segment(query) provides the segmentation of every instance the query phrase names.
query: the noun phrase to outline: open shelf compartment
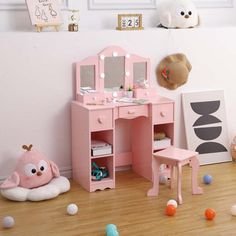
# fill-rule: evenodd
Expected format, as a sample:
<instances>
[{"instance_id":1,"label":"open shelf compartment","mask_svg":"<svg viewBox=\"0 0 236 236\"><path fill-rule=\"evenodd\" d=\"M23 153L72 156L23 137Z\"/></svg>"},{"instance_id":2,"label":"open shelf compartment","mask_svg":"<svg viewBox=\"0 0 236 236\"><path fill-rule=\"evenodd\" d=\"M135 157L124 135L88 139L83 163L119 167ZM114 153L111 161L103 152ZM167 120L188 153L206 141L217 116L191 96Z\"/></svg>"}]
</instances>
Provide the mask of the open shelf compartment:
<instances>
[{"instance_id":1,"label":"open shelf compartment","mask_svg":"<svg viewBox=\"0 0 236 236\"><path fill-rule=\"evenodd\" d=\"M154 135L155 133L164 132L166 136L166 138L162 140L157 140L153 140L153 152L164 149L170 146L171 145L173 145L174 136L173 127L174 124L172 123L169 123L165 124L158 124L153 126L153 139L154 139Z\"/></svg>"},{"instance_id":2,"label":"open shelf compartment","mask_svg":"<svg viewBox=\"0 0 236 236\"><path fill-rule=\"evenodd\" d=\"M90 146L91 154L91 159L94 159L99 158L104 156L106 156L104 157L113 155L113 145L114 139L113 134L113 130L104 130L106 131L101 131L91 132ZM101 146L102 144L100 143L107 143L107 146L102 147L104 148L99 148L99 147L95 150L92 150L92 142L97 142L99 146L99 142Z\"/></svg>"},{"instance_id":3,"label":"open shelf compartment","mask_svg":"<svg viewBox=\"0 0 236 236\"><path fill-rule=\"evenodd\" d=\"M93 167L92 163L94 162L98 167L103 167L107 168L107 169L109 173L108 177L106 177L100 180L92 180L92 174L90 180L91 184L95 184L93 185L109 182L114 180L115 175L114 171L115 171L114 163L114 159L112 155L109 156L97 158L91 160L91 173L93 169Z\"/></svg>"}]
</instances>

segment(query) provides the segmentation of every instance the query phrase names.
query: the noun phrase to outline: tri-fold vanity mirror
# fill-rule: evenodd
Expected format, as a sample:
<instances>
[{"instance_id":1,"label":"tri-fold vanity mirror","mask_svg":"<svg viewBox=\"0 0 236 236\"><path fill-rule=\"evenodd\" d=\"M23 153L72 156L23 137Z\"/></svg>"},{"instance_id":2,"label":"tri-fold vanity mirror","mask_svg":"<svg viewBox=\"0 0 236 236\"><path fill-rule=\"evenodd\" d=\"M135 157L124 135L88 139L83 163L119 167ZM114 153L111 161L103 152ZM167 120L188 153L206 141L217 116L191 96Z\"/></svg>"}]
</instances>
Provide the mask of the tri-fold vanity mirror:
<instances>
[{"instance_id":1,"label":"tri-fold vanity mirror","mask_svg":"<svg viewBox=\"0 0 236 236\"><path fill-rule=\"evenodd\" d=\"M94 56L89 57L84 60L77 63L76 66L76 93L77 101L84 103L106 102L114 97L117 99L127 96L127 91L132 91L132 98L145 98L156 95L156 91L150 87L150 59L129 53L117 46L110 46Z\"/></svg>"}]
</instances>

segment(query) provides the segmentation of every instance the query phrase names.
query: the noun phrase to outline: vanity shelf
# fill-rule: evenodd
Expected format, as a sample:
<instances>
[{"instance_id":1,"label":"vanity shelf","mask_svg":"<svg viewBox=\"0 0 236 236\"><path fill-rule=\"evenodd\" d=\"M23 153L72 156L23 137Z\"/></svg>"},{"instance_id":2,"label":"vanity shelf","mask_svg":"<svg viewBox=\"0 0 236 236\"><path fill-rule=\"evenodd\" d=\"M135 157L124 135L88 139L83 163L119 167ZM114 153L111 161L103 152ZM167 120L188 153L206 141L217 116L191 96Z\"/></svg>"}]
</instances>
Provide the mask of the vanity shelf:
<instances>
[{"instance_id":1,"label":"vanity shelf","mask_svg":"<svg viewBox=\"0 0 236 236\"><path fill-rule=\"evenodd\" d=\"M105 157L109 157L113 158L114 154L112 153L113 154L101 155L95 156L91 156L91 159L97 159Z\"/></svg>"},{"instance_id":2,"label":"vanity shelf","mask_svg":"<svg viewBox=\"0 0 236 236\"><path fill-rule=\"evenodd\" d=\"M109 156L105 157L102 157L94 159L91 160L91 173L90 184L90 188L92 187L93 190L102 190L108 188L114 188L115 186L115 169L114 160L113 156ZM103 178L100 180L93 180L92 177L93 163L92 165L93 161L99 167L105 167L108 171L108 176Z\"/></svg>"},{"instance_id":3,"label":"vanity shelf","mask_svg":"<svg viewBox=\"0 0 236 236\"><path fill-rule=\"evenodd\" d=\"M158 140L158 141L153 139L153 152L155 152L163 149L169 147L169 146L175 144L173 143L174 137L174 123L167 123L165 124L154 124L153 127L153 134L158 133L165 133L166 137L166 138L162 140ZM160 142L160 146L158 148L158 142Z\"/></svg>"}]
</instances>

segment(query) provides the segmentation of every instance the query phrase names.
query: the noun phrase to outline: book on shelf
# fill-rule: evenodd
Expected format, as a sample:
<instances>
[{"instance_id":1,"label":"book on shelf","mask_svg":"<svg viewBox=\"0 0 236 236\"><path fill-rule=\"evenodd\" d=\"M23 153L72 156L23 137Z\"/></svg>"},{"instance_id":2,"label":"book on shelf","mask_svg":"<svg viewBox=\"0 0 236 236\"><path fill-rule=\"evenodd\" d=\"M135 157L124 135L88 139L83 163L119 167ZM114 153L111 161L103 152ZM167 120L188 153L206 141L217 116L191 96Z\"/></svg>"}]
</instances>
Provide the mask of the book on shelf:
<instances>
[{"instance_id":1,"label":"book on shelf","mask_svg":"<svg viewBox=\"0 0 236 236\"><path fill-rule=\"evenodd\" d=\"M82 94L89 93L96 93L97 91L90 87L81 87L80 91Z\"/></svg>"},{"instance_id":2,"label":"book on shelf","mask_svg":"<svg viewBox=\"0 0 236 236\"><path fill-rule=\"evenodd\" d=\"M100 140L91 140L91 155L94 156L105 155L112 154L112 145L104 141Z\"/></svg>"},{"instance_id":3,"label":"book on shelf","mask_svg":"<svg viewBox=\"0 0 236 236\"><path fill-rule=\"evenodd\" d=\"M171 146L171 139L167 137L161 140L154 140L154 149L163 149L168 147Z\"/></svg>"}]
</instances>

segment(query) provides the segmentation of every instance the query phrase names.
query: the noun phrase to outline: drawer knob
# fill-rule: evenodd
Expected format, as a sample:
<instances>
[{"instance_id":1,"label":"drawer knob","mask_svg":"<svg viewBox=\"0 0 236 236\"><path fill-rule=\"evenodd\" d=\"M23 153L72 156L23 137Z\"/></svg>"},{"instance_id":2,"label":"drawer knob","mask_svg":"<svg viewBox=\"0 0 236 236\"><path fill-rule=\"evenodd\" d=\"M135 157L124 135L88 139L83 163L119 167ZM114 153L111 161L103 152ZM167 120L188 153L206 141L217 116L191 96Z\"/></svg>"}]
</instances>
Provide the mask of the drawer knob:
<instances>
[{"instance_id":1,"label":"drawer knob","mask_svg":"<svg viewBox=\"0 0 236 236\"><path fill-rule=\"evenodd\" d=\"M130 110L129 109L128 114L135 114L135 110Z\"/></svg>"},{"instance_id":2,"label":"drawer knob","mask_svg":"<svg viewBox=\"0 0 236 236\"><path fill-rule=\"evenodd\" d=\"M165 113L164 112L160 112L161 117L165 117Z\"/></svg>"},{"instance_id":3,"label":"drawer knob","mask_svg":"<svg viewBox=\"0 0 236 236\"><path fill-rule=\"evenodd\" d=\"M104 119L103 117L100 117L96 120L98 120L98 123L102 124Z\"/></svg>"}]
</instances>

